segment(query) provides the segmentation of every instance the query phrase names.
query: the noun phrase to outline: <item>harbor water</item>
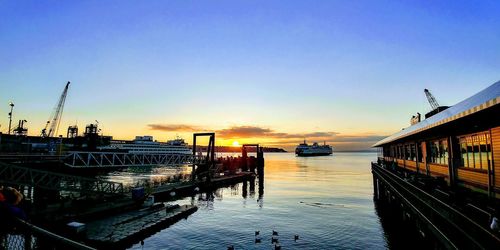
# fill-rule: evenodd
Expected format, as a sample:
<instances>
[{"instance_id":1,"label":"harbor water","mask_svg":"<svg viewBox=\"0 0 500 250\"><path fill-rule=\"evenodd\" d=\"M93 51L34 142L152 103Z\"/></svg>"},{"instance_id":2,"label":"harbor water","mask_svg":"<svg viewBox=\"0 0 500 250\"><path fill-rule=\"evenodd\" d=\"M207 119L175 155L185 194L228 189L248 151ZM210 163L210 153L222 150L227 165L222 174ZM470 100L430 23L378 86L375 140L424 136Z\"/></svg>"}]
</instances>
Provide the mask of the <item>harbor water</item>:
<instances>
[{"instance_id":1,"label":"harbor water","mask_svg":"<svg viewBox=\"0 0 500 250\"><path fill-rule=\"evenodd\" d=\"M268 153L264 156L266 161L264 182L260 186L258 180L253 183L241 183L232 187L222 188L210 193L205 193L179 200L175 203L197 205L199 210L187 218L147 238L141 243L134 244L131 249L225 249L229 246L239 249L274 249L271 241L273 230L278 232L279 245L284 249L375 249L394 248L387 231L395 225L382 226L373 198L373 187L370 162L376 160L376 153L347 153L337 152L332 156L310 157L297 157L291 153ZM135 174L125 173L121 176L115 173L113 179L126 179ZM260 231L259 236L255 236L255 231ZM299 239L295 241L294 236L298 235Z\"/></svg>"}]
</instances>

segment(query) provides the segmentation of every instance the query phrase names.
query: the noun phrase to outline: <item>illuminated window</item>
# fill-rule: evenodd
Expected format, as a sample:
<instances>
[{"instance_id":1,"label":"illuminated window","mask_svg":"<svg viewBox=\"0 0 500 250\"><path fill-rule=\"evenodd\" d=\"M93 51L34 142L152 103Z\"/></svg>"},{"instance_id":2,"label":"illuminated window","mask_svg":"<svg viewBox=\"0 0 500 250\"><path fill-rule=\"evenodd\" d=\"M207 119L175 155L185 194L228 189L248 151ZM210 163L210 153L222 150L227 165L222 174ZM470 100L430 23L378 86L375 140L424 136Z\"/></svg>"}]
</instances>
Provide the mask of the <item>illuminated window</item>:
<instances>
[{"instance_id":1,"label":"illuminated window","mask_svg":"<svg viewBox=\"0 0 500 250\"><path fill-rule=\"evenodd\" d=\"M428 157L428 161L431 163L441 164L444 165L448 165L448 144L447 139L438 139L440 140L435 140L428 142L427 143Z\"/></svg>"},{"instance_id":2,"label":"illuminated window","mask_svg":"<svg viewBox=\"0 0 500 250\"><path fill-rule=\"evenodd\" d=\"M414 143L413 143L411 144L410 145L410 160L415 161L416 161L416 147Z\"/></svg>"},{"instance_id":3,"label":"illuminated window","mask_svg":"<svg viewBox=\"0 0 500 250\"><path fill-rule=\"evenodd\" d=\"M461 156L461 166L469 168L480 169L487 170L491 165L491 141L488 133L482 133L478 134L463 136L459 137L460 150Z\"/></svg>"}]
</instances>

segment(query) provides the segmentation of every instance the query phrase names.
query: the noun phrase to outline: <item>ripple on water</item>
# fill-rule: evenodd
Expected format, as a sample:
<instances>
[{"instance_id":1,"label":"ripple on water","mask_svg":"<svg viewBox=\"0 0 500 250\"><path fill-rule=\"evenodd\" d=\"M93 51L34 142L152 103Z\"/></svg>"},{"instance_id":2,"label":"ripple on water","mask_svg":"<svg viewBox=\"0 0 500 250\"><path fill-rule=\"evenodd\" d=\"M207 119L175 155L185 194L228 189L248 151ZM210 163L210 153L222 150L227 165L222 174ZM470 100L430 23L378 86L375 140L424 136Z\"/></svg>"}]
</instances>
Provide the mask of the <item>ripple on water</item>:
<instances>
[{"instance_id":1,"label":"ripple on water","mask_svg":"<svg viewBox=\"0 0 500 250\"><path fill-rule=\"evenodd\" d=\"M209 199L205 196L185 199L179 203L193 203L201 207L196 213L164 230L144 240L144 249L225 249L231 244L237 249L272 249L271 239L273 230L279 231L279 244L285 249L362 249L385 248L384 236L377 216L374 212L372 178L370 172L370 161L376 159L376 154L368 153L339 153L332 157L302 158L296 157L292 154L266 154L266 168L263 199L258 200L258 183L254 195L243 197L243 185L238 185L232 188L219 189L213 199ZM255 243L255 230L260 230L261 243ZM132 248L141 250L141 244L136 244ZM294 234L300 235L299 240L294 241Z\"/></svg>"}]
</instances>

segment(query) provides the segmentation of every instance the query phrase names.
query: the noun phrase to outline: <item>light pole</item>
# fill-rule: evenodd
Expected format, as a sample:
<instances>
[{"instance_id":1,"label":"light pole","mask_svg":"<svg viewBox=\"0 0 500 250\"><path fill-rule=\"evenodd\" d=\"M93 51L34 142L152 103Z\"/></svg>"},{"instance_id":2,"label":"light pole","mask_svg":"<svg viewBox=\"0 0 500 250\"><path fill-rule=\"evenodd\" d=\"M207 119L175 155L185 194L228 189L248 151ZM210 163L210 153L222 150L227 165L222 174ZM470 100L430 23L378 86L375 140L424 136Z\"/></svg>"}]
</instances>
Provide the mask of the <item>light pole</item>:
<instances>
[{"instance_id":1,"label":"light pole","mask_svg":"<svg viewBox=\"0 0 500 250\"><path fill-rule=\"evenodd\" d=\"M9 124L8 133L10 136L11 130L12 114L12 113L14 105L13 102L9 102L9 104L11 108L9 114Z\"/></svg>"}]
</instances>

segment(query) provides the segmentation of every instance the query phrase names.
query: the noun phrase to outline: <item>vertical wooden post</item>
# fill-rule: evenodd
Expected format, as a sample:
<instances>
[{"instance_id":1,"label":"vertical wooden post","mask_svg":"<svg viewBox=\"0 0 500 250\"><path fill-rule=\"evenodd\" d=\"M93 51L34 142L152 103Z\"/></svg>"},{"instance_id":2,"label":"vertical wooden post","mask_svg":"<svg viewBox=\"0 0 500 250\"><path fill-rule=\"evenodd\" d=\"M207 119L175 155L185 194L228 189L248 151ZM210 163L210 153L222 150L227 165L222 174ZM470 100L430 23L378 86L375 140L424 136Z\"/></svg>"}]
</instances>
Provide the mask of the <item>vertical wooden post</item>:
<instances>
[{"instance_id":1,"label":"vertical wooden post","mask_svg":"<svg viewBox=\"0 0 500 250\"><path fill-rule=\"evenodd\" d=\"M416 169L417 177L419 173L420 172L419 169L420 162L419 161L419 147L418 142L416 142L414 143L415 149L415 155Z\"/></svg>"},{"instance_id":2,"label":"vertical wooden post","mask_svg":"<svg viewBox=\"0 0 500 250\"><path fill-rule=\"evenodd\" d=\"M450 186L454 187L456 183L456 165L457 167L456 160L457 162L455 151L456 153L456 144L454 139L451 135L448 139L448 158L449 178L449 182Z\"/></svg>"},{"instance_id":3,"label":"vertical wooden post","mask_svg":"<svg viewBox=\"0 0 500 250\"><path fill-rule=\"evenodd\" d=\"M427 160L427 146L425 141L423 141L421 142L422 148L422 157L426 171L426 175L430 176L430 172L429 167Z\"/></svg>"},{"instance_id":4,"label":"vertical wooden post","mask_svg":"<svg viewBox=\"0 0 500 250\"><path fill-rule=\"evenodd\" d=\"M197 143L196 141L197 137L196 134L193 134L193 159L192 166L191 179L194 181L196 177L195 174L195 165L197 157L196 152Z\"/></svg>"},{"instance_id":5,"label":"vertical wooden post","mask_svg":"<svg viewBox=\"0 0 500 250\"><path fill-rule=\"evenodd\" d=\"M407 170L406 169L406 148L404 144L402 144L402 148L403 164L403 169Z\"/></svg>"},{"instance_id":6,"label":"vertical wooden post","mask_svg":"<svg viewBox=\"0 0 500 250\"><path fill-rule=\"evenodd\" d=\"M491 129L488 130L489 136L489 140L491 152L491 158L492 156L491 162L488 158L488 167L487 171L488 179L488 195L490 199L493 198L495 198L494 187L494 175L493 160L494 156L492 139L493 141L492 136ZM488 143L488 142L489 141L485 142Z\"/></svg>"}]
</instances>

